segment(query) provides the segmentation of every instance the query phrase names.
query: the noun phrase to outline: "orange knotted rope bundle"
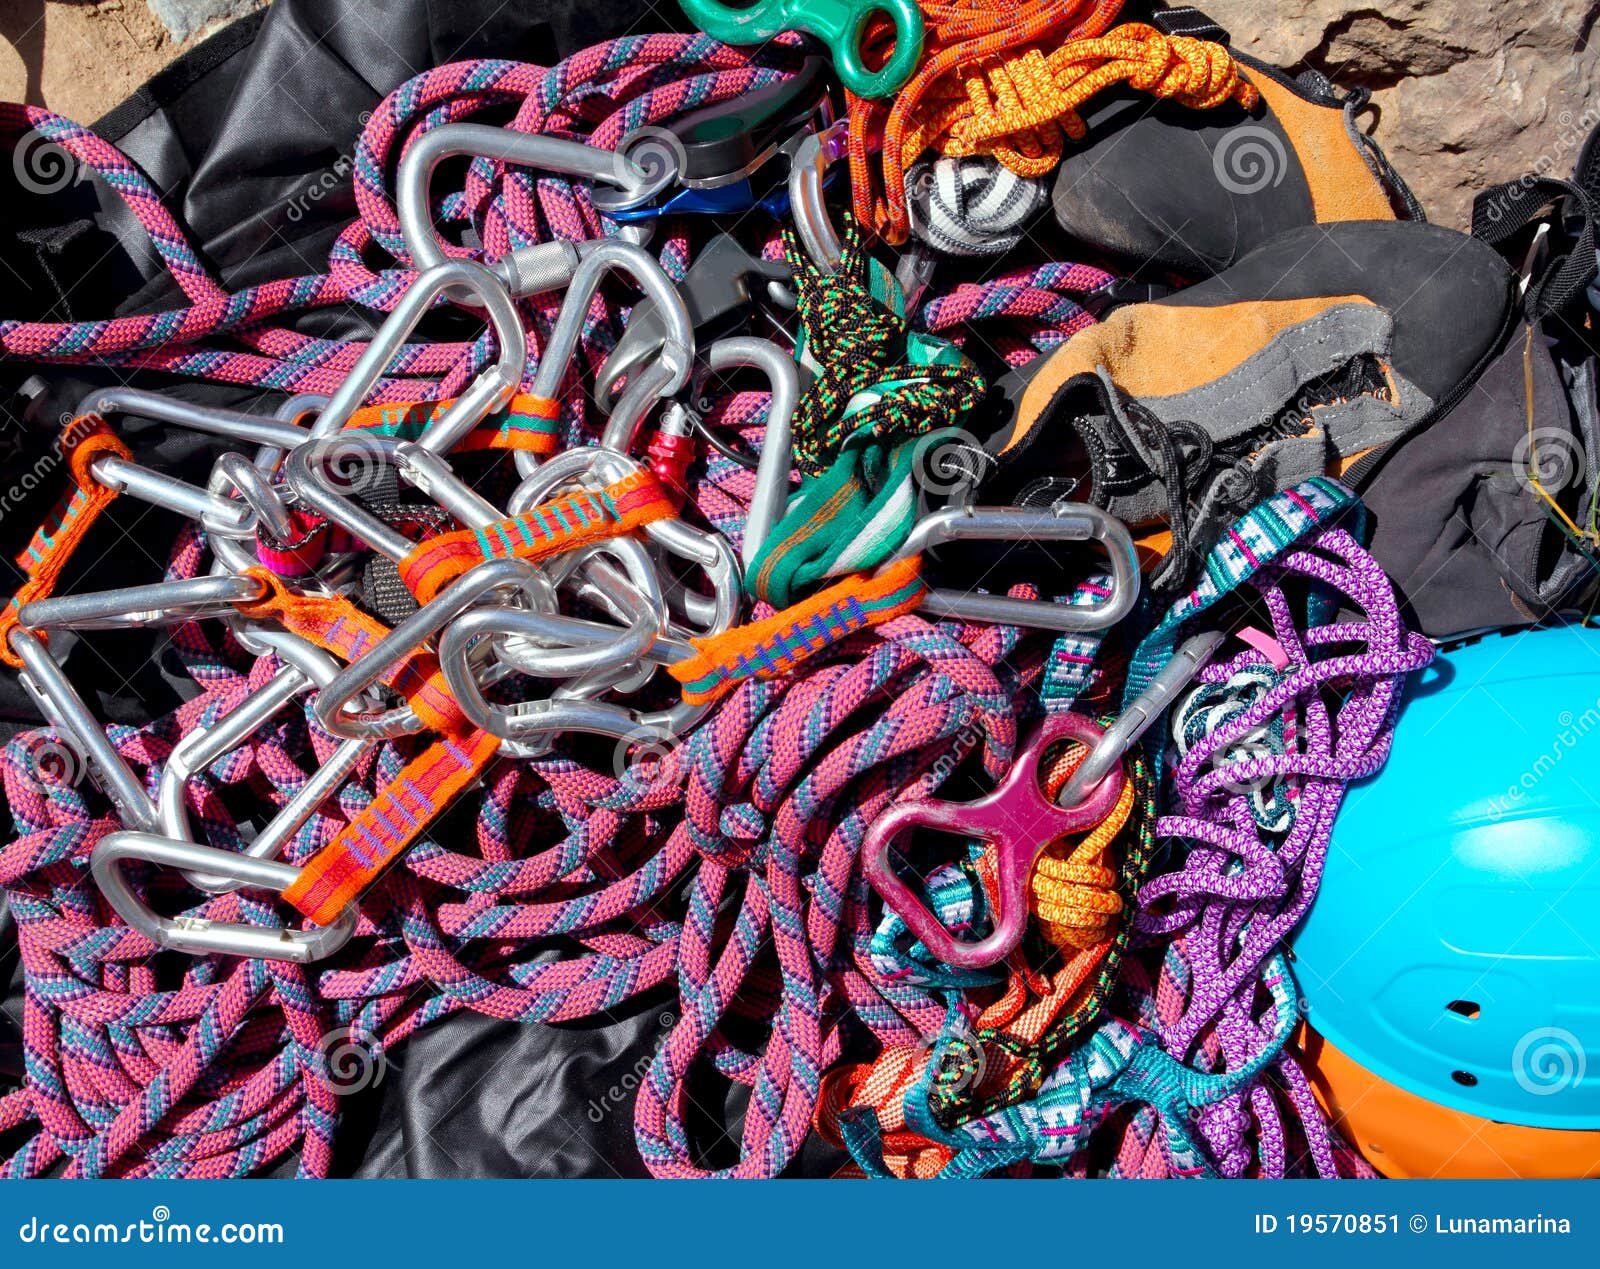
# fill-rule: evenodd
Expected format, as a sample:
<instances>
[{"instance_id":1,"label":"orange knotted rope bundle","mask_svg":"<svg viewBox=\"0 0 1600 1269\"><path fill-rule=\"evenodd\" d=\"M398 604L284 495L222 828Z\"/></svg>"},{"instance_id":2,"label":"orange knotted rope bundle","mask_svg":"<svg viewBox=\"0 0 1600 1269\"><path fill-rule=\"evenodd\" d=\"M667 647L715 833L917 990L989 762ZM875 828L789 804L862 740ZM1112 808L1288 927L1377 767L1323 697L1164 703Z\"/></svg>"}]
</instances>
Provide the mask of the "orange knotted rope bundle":
<instances>
[{"instance_id":1,"label":"orange knotted rope bundle","mask_svg":"<svg viewBox=\"0 0 1600 1269\"><path fill-rule=\"evenodd\" d=\"M990 155L1021 176L1041 176L1058 165L1065 141L1083 139L1087 129L1077 110L1099 92L1119 83L1197 109L1211 109L1232 101L1250 109L1259 97L1224 46L1190 37L1168 35L1140 22L1112 28L1123 0L1035 0L1016 5L987 0L957 0L953 3L924 3L927 49L922 67L889 107L850 95L851 128L849 150L856 215L890 243L903 243L909 228L903 177L912 164L930 149L950 156ZM881 174L874 172L871 151L881 135Z\"/></svg>"}]
</instances>

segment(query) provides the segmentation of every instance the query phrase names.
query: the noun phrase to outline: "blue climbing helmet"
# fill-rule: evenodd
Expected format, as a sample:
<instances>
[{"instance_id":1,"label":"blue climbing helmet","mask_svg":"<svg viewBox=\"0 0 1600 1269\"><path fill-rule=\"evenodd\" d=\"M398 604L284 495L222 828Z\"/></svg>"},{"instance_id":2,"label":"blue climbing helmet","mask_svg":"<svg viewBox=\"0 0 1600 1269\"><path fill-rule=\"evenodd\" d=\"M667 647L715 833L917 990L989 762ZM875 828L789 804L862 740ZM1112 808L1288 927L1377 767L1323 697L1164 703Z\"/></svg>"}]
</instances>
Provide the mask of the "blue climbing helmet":
<instances>
[{"instance_id":1,"label":"blue climbing helmet","mask_svg":"<svg viewBox=\"0 0 1600 1269\"><path fill-rule=\"evenodd\" d=\"M1438 1107L1500 1124L1546 1129L1600 1130L1600 780L1600 631L1566 627L1485 636L1447 649L1409 685L1390 757L1380 774L1351 788L1337 817L1318 897L1292 942L1295 975L1313 1032L1369 1075Z\"/></svg>"}]
</instances>

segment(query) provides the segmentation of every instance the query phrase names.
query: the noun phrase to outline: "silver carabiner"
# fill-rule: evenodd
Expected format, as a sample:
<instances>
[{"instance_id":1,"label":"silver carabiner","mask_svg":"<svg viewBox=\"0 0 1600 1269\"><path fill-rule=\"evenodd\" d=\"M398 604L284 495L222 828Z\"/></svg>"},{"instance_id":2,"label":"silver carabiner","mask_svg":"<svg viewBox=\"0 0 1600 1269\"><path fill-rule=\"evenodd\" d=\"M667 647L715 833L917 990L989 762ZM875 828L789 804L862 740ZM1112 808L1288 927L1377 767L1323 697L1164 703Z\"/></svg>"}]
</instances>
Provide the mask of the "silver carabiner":
<instances>
[{"instance_id":1,"label":"silver carabiner","mask_svg":"<svg viewBox=\"0 0 1600 1269\"><path fill-rule=\"evenodd\" d=\"M483 417L506 404L519 387L527 357L526 335L516 305L500 279L480 264L460 259L444 261L424 271L404 293L319 415L311 430L312 437L325 438L339 433L370 394L397 353L432 306L452 287L465 287L480 299L497 338L498 356L425 431L418 443L441 454L453 448Z\"/></svg>"},{"instance_id":2,"label":"silver carabiner","mask_svg":"<svg viewBox=\"0 0 1600 1269\"><path fill-rule=\"evenodd\" d=\"M145 788L107 738L106 733L40 638L20 625L11 629L8 644L23 664L21 679L26 690L39 704L56 731L84 758L95 784L105 793L125 825L149 831L157 827L156 808Z\"/></svg>"},{"instance_id":3,"label":"silver carabiner","mask_svg":"<svg viewBox=\"0 0 1600 1269\"><path fill-rule=\"evenodd\" d=\"M191 872L226 875L242 888L259 889L281 894L299 878L302 869L281 862L252 858L216 848L139 831L122 831L107 835L96 844L91 857L91 871L103 895L128 925L143 934L159 947L192 955L219 954L309 964L333 955L349 941L357 926L357 911L348 907L332 925L295 929L260 927L185 916L169 918L156 914L133 892L123 873L124 863L135 860L159 864Z\"/></svg>"},{"instance_id":4,"label":"silver carabiner","mask_svg":"<svg viewBox=\"0 0 1600 1269\"><path fill-rule=\"evenodd\" d=\"M633 585L658 612L664 601L651 559L640 544L629 539L618 539L576 552L566 552L546 560L536 568L529 564L524 593L535 609L555 613L557 606L556 588L576 569L593 570L589 562L598 551L616 555L631 576ZM481 530L506 517L457 477L445 459L403 442L393 448L402 475L469 527ZM626 626L636 621L632 611L612 599L611 589L587 579L580 587L579 596L608 611ZM527 653L511 638L500 646L505 660L529 673L540 675L553 659L543 650ZM611 650L618 664L626 658L630 634L625 630L613 638ZM556 472L541 467L524 485L550 483L552 475L559 476L561 460L558 456ZM584 656L599 663L612 659L590 648ZM563 620L553 616L541 620Z\"/></svg>"},{"instance_id":5,"label":"silver carabiner","mask_svg":"<svg viewBox=\"0 0 1600 1269\"><path fill-rule=\"evenodd\" d=\"M255 578L225 574L36 600L22 606L17 618L22 625L34 630L77 629L113 629L176 625L188 621L234 614L236 604L261 600L267 591L264 583Z\"/></svg>"},{"instance_id":6,"label":"silver carabiner","mask_svg":"<svg viewBox=\"0 0 1600 1269\"><path fill-rule=\"evenodd\" d=\"M1206 632L1193 637L1177 648L1168 664L1156 675L1147 688L1128 704L1095 744L1057 795L1058 805L1077 806L1089 790L1120 764L1149 728L1194 679L1227 638L1222 632Z\"/></svg>"},{"instance_id":7,"label":"silver carabiner","mask_svg":"<svg viewBox=\"0 0 1600 1269\"><path fill-rule=\"evenodd\" d=\"M718 341L708 348L705 361L714 372L743 366L761 370L769 381L771 398L756 479L756 487L749 504L741 548L741 560L748 570L774 527L783 517L790 491L792 421L800 395L798 367L792 356L770 341L751 337L738 337Z\"/></svg>"},{"instance_id":8,"label":"silver carabiner","mask_svg":"<svg viewBox=\"0 0 1600 1269\"><path fill-rule=\"evenodd\" d=\"M478 639L492 635L500 645L497 655L514 670L537 677L561 678L631 672L640 661L666 664L691 654L692 649L661 635L661 612L624 575L600 566L596 596L627 622L620 630L583 619L536 611L492 606L465 613L449 624L440 638L438 656L446 677L458 699L473 690L468 679L471 647ZM523 642L525 648L512 657L505 646L514 638Z\"/></svg>"},{"instance_id":9,"label":"silver carabiner","mask_svg":"<svg viewBox=\"0 0 1600 1269\"><path fill-rule=\"evenodd\" d=\"M669 552L702 568L713 585L712 596L694 596L676 582L663 588L670 599L675 599L704 629L691 633L708 635L719 633L737 622L741 601L739 558L721 533L696 529L675 516L649 522L639 530L644 538ZM566 451L545 463L520 485L508 503L514 515L551 497L568 484L580 488L614 483L645 469L636 459L602 445Z\"/></svg>"},{"instance_id":10,"label":"silver carabiner","mask_svg":"<svg viewBox=\"0 0 1600 1269\"><path fill-rule=\"evenodd\" d=\"M396 208L402 236L415 266L420 272L450 259L435 235L431 214L430 188L435 170L446 158L471 156L558 173L614 186L632 195L646 191L652 180L647 173L621 154L571 140L518 132L507 128L468 123L452 123L435 128L414 141L404 153L397 173ZM594 245L556 241L519 248L487 267L516 297L527 296L568 285L581 258ZM624 228L631 240L646 241L648 226ZM449 297L459 301L459 291Z\"/></svg>"},{"instance_id":11,"label":"silver carabiner","mask_svg":"<svg viewBox=\"0 0 1600 1269\"><path fill-rule=\"evenodd\" d=\"M385 670L438 634L445 625L496 590L511 588L528 594L536 583L534 566L518 559L496 559L477 565L442 590L439 595L396 626L368 652L342 670L318 695L312 711L328 732L346 739L371 739L378 735L358 712L353 717L348 707L363 693L378 684Z\"/></svg>"},{"instance_id":12,"label":"silver carabiner","mask_svg":"<svg viewBox=\"0 0 1600 1269\"><path fill-rule=\"evenodd\" d=\"M414 442L404 441L394 445L393 456L400 476L463 524L472 527L481 527L505 517L503 513L458 476L446 458Z\"/></svg>"},{"instance_id":13,"label":"silver carabiner","mask_svg":"<svg viewBox=\"0 0 1600 1269\"><path fill-rule=\"evenodd\" d=\"M300 502L353 535L371 549L397 563L405 559L415 543L351 499L335 483L328 474L337 462L353 463L358 467L379 463L395 466L394 452L398 442L385 438L367 437L323 437L304 443L289 453L284 465L284 478Z\"/></svg>"},{"instance_id":14,"label":"silver carabiner","mask_svg":"<svg viewBox=\"0 0 1600 1269\"><path fill-rule=\"evenodd\" d=\"M220 492L215 486L222 484L231 486L254 514L257 524L280 541L294 537L295 527L289 511L277 489L258 466L238 452L229 452L218 456L213 466L213 478L207 486L209 492Z\"/></svg>"},{"instance_id":15,"label":"silver carabiner","mask_svg":"<svg viewBox=\"0 0 1600 1269\"><path fill-rule=\"evenodd\" d=\"M489 613L507 624L497 626L485 617L456 633L462 622L471 622L471 613L445 634L449 656L441 660L459 706L474 725L508 742L524 742L572 731L621 739L633 736L655 740L676 740L711 707L681 703L666 710L645 713L605 702L570 699L559 691L549 699L523 702L507 707L491 706L465 664L465 645L472 639L507 632L522 614ZM671 655L674 644L657 643L651 646Z\"/></svg>"},{"instance_id":16,"label":"silver carabiner","mask_svg":"<svg viewBox=\"0 0 1600 1269\"><path fill-rule=\"evenodd\" d=\"M293 665L285 665L261 690L247 695L230 712L208 726L189 733L172 750L163 767L156 798L159 831L172 840L195 841L186 804L186 789L193 776L236 748L302 693L315 686L311 678ZM320 764L298 791L249 844L241 855L254 859L275 859L292 835L328 796L334 793L368 746L363 741L344 741L325 764ZM215 894L235 890L243 884L237 876L184 870L185 879L195 887Z\"/></svg>"},{"instance_id":17,"label":"silver carabiner","mask_svg":"<svg viewBox=\"0 0 1600 1269\"><path fill-rule=\"evenodd\" d=\"M1098 542L1107 553L1111 576L1110 594L1106 599L1081 606L941 589L929 590L918 610L940 618L1025 627L1065 633L1098 630L1117 624L1133 610L1141 586L1136 550L1125 526L1103 510L1086 504L1064 502L1046 510L1011 507L948 507L920 520L890 562L906 559L942 542L973 541Z\"/></svg>"},{"instance_id":18,"label":"silver carabiner","mask_svg":"<svg viewBox=\"0 0 1600 1269\"><path fill-rule=\"evenodd\" d=\"M664 600L649 556L637 542L601 542L546 562L541 572L550 579L552 589L573 581L577 598L605 612L621 625L609 629L609 638L591 639L589 634L608 631L604 625L561 616L554 601L545 612L512 611L528 619L495 643L498 658L512 668L539 678L579 678L594 695L605 688L595 686L601 674L617 675L605 684L635 691L649 679L653 670L642 665L642 657L664 631ZM576 645L561 637L562 623L573 623ZM620 570L605 561L608 554L624 566ZM467 622L476 614L468 613L456 623ZM532 631L536 637L527 639L522 631Z\"/></svg>"},{"instance_id":19,"label":"silver carabiner","mask_svg":"<svg viewBox=\"0 0 1600 1269\"><path fill-rule=\"evenodd\" d=\"M849 121L845 118L821 132L803 138L797 148L791 166L788 181L791 214L802 246L813 262L825 273L834 273L842 257L842 243L833 225L826 206L825 179L828 166L841 156L848 133Z\"/></svg>"},{"instance_id":20,"label":"silver carabiner","mask_svg":"<svg viewBox=\"0 0 1600 1269\"><path fill-rule=\"evenodd\" d=\"M254 656L274 655L300 672L320 691L330 686L344 667L334 656L307 639L282 628L240 618L226 619L241 645ZM423 729L423 723L408 703L386 711L377 704L375 695L370 706L364 696L349 704L348 713L351 719L361 721L364 736L390 738L417 733Z\"/></svg>"},{"instance_id":21,"label":"silver carabiner","mask_svg":"<svg viewBox=\"0 0 1600 1269\"><path fill-rule=\"evenodd\" d=\"M237 441L290 448L305 438L306 432L281 418L261 416L228 409L201 406L156 392L121 386L100 389L85 396L76 408L79 416L94 414L107 421L118 415L134 415Z\"/></svg>"},{"instance_id":22,"label":"silver carabiner","mask_svg":"<svg viewBox=\"0 0 1600 1269\"><path fill-rule=\"evenodd\" d=\"M589 306L605 274L615 271L626 273L654 303L668 329L656 361L635 373L612 412L600 444L622 450L630 448L643 416L655 402L680 392L687 382L694 363L695 337L685 302L654 258L634 244L607 239L596 244L577 269L542 354L529 391L534 396L554 401L577 348ZM519 471L525 476L537 468L535 456L519 450L514 457Z\"/></svg>"},{"instance_id":23,"label":"silver carabiner","mask_svg":"<svg viewBox=\"0 0 1600 1269\"><path fill-rule=\"evenodd\" d=\"M94 456L87 465L91 477L105 487L196 520L210 533L244 537L253 534L256 524L255 515L249 507L212 494L201 488L109 453Z\"/></svg>"}]
</instances>

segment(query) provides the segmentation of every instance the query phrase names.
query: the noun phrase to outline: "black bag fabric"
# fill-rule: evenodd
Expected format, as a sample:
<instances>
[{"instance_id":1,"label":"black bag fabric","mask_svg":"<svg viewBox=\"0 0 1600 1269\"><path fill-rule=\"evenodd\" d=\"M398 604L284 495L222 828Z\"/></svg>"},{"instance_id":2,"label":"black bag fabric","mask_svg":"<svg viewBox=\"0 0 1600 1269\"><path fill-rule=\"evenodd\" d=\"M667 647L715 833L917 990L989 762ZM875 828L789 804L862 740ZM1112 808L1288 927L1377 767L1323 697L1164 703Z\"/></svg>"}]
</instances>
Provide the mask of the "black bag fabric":
<instances>
[{"instance_id":1,"label":"black bag fabric","mask_svg":"<svg viewBox=\"0 0 1600 1269\"><path fill-rule=\"evenodd\" d=\"M357 214L348 174L348 160L368 112L390 91L425 68L465 59L496 58L550 65L583 47L636 29L667 30L677 15L629 3L595 6L572 0L278 0L263 14L236 22L172 66L92 128L130 157L161 191L206 264L230 289L322 270L335 234ZM364 1075L365 1088L343 1099L335 1169L339 1175L385 1177L605 1177L646 1175L632 1136L633 1093L666 1032L676 997L664 989L639 998L598 1025L523 1026L462 1012L426 1028ZM8 278L2 316L30 320L82 320L173 308L184 302L129 212L100 178L89 176L45 198L11 184L12 164L1 164L0 275ZM279 394L86 367L58 371L0 359L0 430L7 462L31 462L51 446L63 417L97 386L127 382L203 403L267 411L283 400ZM125 631L78 656L61 640L72 679L104 720L142 723L178 705L180 676L164 673L155 633L141 643ZM63 582L66 593L156 579L178 522L120 499ZM207 439L125 419L118 422L140 462L202 481L221 445ZM0 921L0 1068L0 1091L21 1083L21 975L5 919ZM60 488L42 487L0 516L0 542L8 562L47 512ZM0 720L5 736L43 721L11 675L0 675ZM290 324L306 332L358 339L371 331L364 314L302 314ZM738 1133L740 1089L725 1095L719 1086L696 1099ZM825 1176L842 1156L813 1141L793 1171Z\"/></svg>"},{"instance_id":2,"label":"black bag fabric","mask_svg":"<svg viewBox=\"0 0 1600 1269\"><path fill-rule=\"evenodd\" d=\"M1397 446L1359 487L1373 518L1372 553L1392 577L1420 630L1439 639L1490 628L1524 625L1591 612L1600 582L1595 541L1574 540L1566 524L1592 530L1600 484L1600 424L1597 420L1597 364L1585 289L1596 277L1594 209L1579 184L1531 177L1479 194L1474 211L1474 236L1504 250L1515 265L1532 256L1521 321L1496 359L1451 410L1406 444Z\"/></svg>"}]
</instances>

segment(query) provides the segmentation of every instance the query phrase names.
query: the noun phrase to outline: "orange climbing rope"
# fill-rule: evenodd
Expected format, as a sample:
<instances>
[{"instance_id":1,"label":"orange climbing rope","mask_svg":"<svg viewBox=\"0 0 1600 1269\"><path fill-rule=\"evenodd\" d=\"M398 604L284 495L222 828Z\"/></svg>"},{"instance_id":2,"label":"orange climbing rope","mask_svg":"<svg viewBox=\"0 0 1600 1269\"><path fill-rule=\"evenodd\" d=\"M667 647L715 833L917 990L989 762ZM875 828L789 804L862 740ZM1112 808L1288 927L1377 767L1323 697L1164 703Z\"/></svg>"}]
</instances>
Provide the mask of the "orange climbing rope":
<instances>
[{"instance_id":1,"label":"orange climbing rope","mask_svg":"<svg viewBox=\"0 0 1600 1269\"><path fill-rule=\"evenodd\" d=\"M849 157L857 217L890 243L903 243L909 229L904 186L905 171L929 149L955 157L987 153L1021 176L1041 176L1058 165L1065 140L1080 140L1087 130L1077 110L1096 94L1118 83L1197 109L1210 109L1232 100L1250 109L1258 96L1223 46L1189 37L1170 36L1138 22L1112 28L1123 0L1025 0L1021 5L985 0L922 4L927 31L923 65L890 106L850 95ZM872 151L881 138L881 181L873 170Z\"/></svg>"},{"instance_id":2,"label":"orange climbing rope","mask_svg":"<svg viewBox=\"0 0 1600 1269\"><path fill-rule=\"evenodd\" d=\"M1030 908L1046 941L1069 951L1096 946L1113 936L1124 905L1118 893L1114 843L1130 820L1135 798L1133 783L1125 780L1120 797L1109 815L1080 840L1068 838L1052 842L1040 853L1029 880ZM1081 754L1074 754L1068 766L1060 759L1045 775L1045 785L1053 797L1081 760Z\"/></svg>"}]
</instances>

